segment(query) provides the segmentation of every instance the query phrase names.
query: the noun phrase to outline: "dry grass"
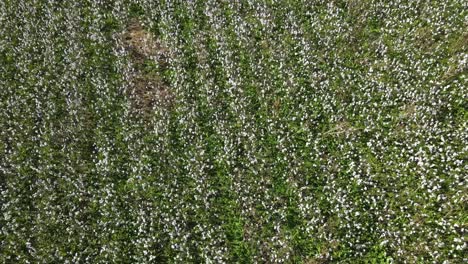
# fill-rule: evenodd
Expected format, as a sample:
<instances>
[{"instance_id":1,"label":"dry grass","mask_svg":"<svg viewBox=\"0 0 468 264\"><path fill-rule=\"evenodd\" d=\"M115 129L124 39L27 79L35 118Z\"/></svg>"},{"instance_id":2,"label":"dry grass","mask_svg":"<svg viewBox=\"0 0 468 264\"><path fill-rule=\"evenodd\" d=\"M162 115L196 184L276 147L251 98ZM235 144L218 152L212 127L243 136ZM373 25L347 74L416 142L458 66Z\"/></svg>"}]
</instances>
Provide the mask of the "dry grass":
<instances>
[{"instance_id":1,"label":"dry grass","mask_svg":"<svg viewBox=\"0 0 468 264\"><path fill-rule=\"evenodd\" d=\"M150 32L146 30L138 20L132 20L128 26L125 33L123 34L124 42L127 48L129 48L132 53L131 56L137 55L139 59L140 56L148 58L153 56L164 55L168 54L168 49L162 45L160 41L153 36Z\"/></svg>"},{"instance_id":2,"label":"dry grass","mask_svg":"<svg viewBox=\"0 0 468 264\"><path fill-rule=\"evenodd\" d=\"M358 129L354 127L347 121L342 121L340 122L339 122L331 129L324 133L324 135L348 135L355 132Z\"/></svg>"},{"instance_id":3,"label":"dry grass","mask_svg":"<svg viewBox=\"0 0 468 264\"><path fill-rule=\"evenodd\" d=\"M141 23L136 20L132 20L127 27L126 30L122 35L124 46L130 56L131 62L134 69L134 74L131 81L131 85L128 94L132 101L132 106L134 110L143 114L151 113L155 107L162 107L167 108L172 104L173 98L169 85L162 76L162 72L167 66L168 50L156 37L143 27ZM145 65L148 61L158 66L157 69L149 71L145 70Z\"/></svg>"}]
</instances>

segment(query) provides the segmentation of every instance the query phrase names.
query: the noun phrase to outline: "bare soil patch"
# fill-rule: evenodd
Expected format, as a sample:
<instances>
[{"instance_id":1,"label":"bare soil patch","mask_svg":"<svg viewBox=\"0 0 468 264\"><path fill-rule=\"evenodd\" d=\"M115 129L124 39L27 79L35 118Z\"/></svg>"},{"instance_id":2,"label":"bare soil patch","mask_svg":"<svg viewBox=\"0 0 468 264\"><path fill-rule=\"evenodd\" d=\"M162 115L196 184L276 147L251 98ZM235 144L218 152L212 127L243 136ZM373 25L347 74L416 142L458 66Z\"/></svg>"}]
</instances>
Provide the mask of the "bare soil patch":
<instances>
[{"instance_id":1,"label":"bare soil patch","mask_svg":"<svg viewBox=\"0 0 468 264\"><path fill-rule=\"evenodd\" d=\"M157 37L143 27L143 25L137 20L132 20L122 34L124 46L129 55L134 71L131 81L130 87L127 93L131 99L132 103L132 109L142 114L148 114L153 111L155 107L164 107L166 108L170 106L173 98L169 85L163 78L163 72L168 68L168 50Z\"/></svg>"}]
</instances>

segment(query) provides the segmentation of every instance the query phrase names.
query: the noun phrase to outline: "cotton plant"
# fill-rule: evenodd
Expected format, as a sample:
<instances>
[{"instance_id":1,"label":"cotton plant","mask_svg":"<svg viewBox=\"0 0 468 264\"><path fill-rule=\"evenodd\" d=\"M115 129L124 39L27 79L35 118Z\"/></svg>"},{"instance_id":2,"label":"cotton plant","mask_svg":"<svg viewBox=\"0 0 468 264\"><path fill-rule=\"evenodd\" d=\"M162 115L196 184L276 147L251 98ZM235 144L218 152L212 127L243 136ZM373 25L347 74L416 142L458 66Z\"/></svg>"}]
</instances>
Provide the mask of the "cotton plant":
<instances>
[{"instance_id":1,"label":"cotton plant","mask_svg":"<svg viewBox=\"0 0 468 264\"><path fill-rule=\"evenodd\" d=\"M0 2L0 106L0 260L4 262L30 262L249 263L381 262L386 263L456 263L465 261L466 143L466 18L463 1L430 2L422 1L302 1L291 3L279 1L87 1L72 3L36 0L18 3ZM143 38L151 38L157 51L142 54L125 39L132 25L137 25Z\"/></svg>"}]
</instances>

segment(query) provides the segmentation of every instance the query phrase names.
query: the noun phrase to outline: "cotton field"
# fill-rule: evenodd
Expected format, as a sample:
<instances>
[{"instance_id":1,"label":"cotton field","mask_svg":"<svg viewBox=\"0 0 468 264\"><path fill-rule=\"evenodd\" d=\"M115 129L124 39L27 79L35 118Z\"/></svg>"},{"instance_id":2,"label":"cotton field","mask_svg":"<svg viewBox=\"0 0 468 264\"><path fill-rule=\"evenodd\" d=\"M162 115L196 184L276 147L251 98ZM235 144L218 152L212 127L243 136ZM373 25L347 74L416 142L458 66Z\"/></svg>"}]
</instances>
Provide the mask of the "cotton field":
<instances>
[{"instance_id":1,"label":"cotton field","mask_svg":"<svg viewBox=\"0 0 468 264\"><path fill-rule=\"evenodd\" d=\"M301 1L219 0L161 1L153 0L86 0L80 1L34 0L16 1L0 0L0 263L467 263L468 145L468 2L460 0L432 1L323 0Z\"/></svg>"}]
</instances>

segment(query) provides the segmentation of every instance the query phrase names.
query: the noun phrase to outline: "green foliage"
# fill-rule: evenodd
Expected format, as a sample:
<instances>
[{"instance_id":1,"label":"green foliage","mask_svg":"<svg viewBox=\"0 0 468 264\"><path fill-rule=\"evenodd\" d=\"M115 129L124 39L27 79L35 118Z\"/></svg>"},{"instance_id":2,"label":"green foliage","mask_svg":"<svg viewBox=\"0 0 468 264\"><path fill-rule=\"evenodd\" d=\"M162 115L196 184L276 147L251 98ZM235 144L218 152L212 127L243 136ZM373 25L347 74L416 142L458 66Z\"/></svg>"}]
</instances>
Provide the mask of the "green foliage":
<instances>
[{"instance_id":1,"label":"green foliage","mask_svg":"<svg viewBox=\"0 0 468 264\"><path fill-rule=\"evenodd\" d=\"M466 263L466 133L468 116L466 98L467 49L466 14L462 1L291 1L161 1L139 0L97 1L0 1L0 263L314 263Z\"/></svg>"}]
</instances>

